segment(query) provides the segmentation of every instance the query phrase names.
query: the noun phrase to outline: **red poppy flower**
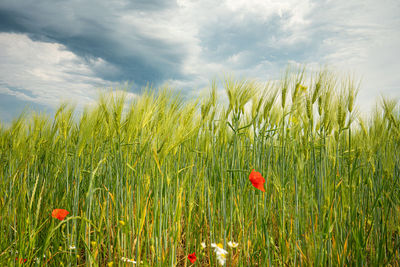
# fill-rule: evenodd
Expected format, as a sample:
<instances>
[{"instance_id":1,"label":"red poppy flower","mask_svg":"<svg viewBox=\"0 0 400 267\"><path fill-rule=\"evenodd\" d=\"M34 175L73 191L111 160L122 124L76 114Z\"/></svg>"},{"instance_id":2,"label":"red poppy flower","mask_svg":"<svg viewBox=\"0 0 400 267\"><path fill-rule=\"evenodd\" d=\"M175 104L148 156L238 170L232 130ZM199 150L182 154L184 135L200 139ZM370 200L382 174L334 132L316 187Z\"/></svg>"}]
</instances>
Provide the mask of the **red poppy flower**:
<instances>
[{"instance_id":1,"label":"red poppy flower","mask_svg":"<svg viewBox=\"0 0 400 267\"><path fill-rule=\"evenodd\" d=\"M69 213L67 210L63 209L54 209L52 213L52 217L53 217L60 220L64 220L65 218Z\"/></svg>"},{"instance_id":2,"label":"red poppy flower","mask_svg":"<svg viewBox=\"0 0 400 267\"><path fill-rule=\"evenodd\" d=\"M15 260L20 262L21 263L26 263L27 259L20 258L20 260L17 256Z\"/></svg>"},{"instance_id":3,"label":"red poppy flower","mask_svg":"<svg viewBox=\"0 0 400 267\"><path fill-rule=\"evenodd\" d=\"M253 186L258 189L264 192L265 192L264 185L266 181L265 180L262 176L261 173L254 171L254 169L253 169L249 176L249 179Z\"/></svg>"},{"instance_id":4,"label":"red poppy flower","mask_svg":"<svg viewBox=\"0 0 400 267\"><path fill-rule=\"evenodd\" d=\"M193 253L188 255L188 258L191 263L194 263L195 262L197 258L195 254L195 252L193 252Z\"/></svg>"}]
</instances>

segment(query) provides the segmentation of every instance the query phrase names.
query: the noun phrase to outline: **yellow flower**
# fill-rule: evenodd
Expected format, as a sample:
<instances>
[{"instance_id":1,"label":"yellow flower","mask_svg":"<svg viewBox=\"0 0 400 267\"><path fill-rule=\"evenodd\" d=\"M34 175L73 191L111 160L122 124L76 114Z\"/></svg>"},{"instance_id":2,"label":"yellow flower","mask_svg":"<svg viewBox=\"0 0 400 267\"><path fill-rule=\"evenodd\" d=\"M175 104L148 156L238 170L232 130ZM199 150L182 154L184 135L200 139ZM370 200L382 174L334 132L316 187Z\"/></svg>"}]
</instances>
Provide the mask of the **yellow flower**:
<instances>
[{"instance_id":1,"label":"yellow flower","mask_svg":"<svg viewBox=\"0 0 400 267\"><path fill-rule=\"evenodd\" d=\"M113 266L113 262L109 262L107 265L108 267L112 267Z\"/></svg>"},{"instance_id":2,"label":"yellow flower","mask_svg":"<svg viewBox=\"0 0 400 267\"><path fill-rule=\"evenodd\" d=\"M119 223L121 226L125 226L125 222L122 220L120 220Z\"/></svg>"}]
</instances>

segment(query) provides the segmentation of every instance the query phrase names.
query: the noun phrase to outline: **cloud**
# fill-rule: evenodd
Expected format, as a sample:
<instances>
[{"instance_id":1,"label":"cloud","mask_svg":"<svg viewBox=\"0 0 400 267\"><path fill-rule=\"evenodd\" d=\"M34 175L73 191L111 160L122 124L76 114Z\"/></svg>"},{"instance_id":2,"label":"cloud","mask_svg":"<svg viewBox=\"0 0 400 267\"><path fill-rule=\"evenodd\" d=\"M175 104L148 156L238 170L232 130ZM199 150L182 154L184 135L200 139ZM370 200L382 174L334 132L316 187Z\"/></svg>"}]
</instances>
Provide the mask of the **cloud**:
<instances>
[{"instance_id":1,"label":"cloud","mask_svg":"<svg viewBox=\"0 0 400 267\"><path fill-rule=\"evenodd\" d=\"M360 95L364 110L381 93L399 97L400 86L398 49L400 41L400 4L394 0L387 0L381 3L370 0L347 1L343 0L332 1L292 0L277 1L267 0L229 0L215 1L179 0L93 1L17 1L5 0L0 3L0 32L19 33L3 38L0 46L10 46L16 39L29 45L20 55L15 51L7 54L6 59L0 65L5 69L13 69L14 73L8 72L0 80L2 88L22 92L33 101L47 105L54 103L54 99L60 95L70 98L75 95L82 99L92 99L95 87L129 81L135 84L133 92L150 82L155 88L166 83L189 96L196 96L196 91L208 85L210 79L228 74L238 77L255 78L262 81L278 79L288 63L294 62L306 64L312 68L325 64L344 73L354 72L356 77L363 77Z\"/></svg>"},{"instance_id":2,"label":"cloud","mask_svg":"<svg viewBox=\"0 0 400 267\"><path fill-rule=\"evenodd\" d=\"M114 85L96 76L95 70L113 69L103 59L97 59L83 60L70 51L67 51L63 45L55 43L33 41L23 34L1 33L0 36L0 59L0 94L14 96L19 100L28 101L44 106L55 108L61 101L68 100L80 106L93 102L97 94L97 88Z\"/></svg>"},{"instance_id":3,"label":"cloud","mask_svg":"<svg viewBox=\"0 0 400 267\"><path fill-rule=\"evenodd\" d=\"M86 1L85 3L41 1L4 1L0 6L2 31L26 32L34 40L55 42L64 45L68 50L85 59L100 58L113 66L113 71L99 71L95 73L103 79L113 81L129 80L143 86L148 82L158 85L167 80L191 80L196 79L204 81L217 73L238 71L252 65L256 66L273 58L280 61L279 66L286 64L285 60L291 51L287 45L288 51L283 54L280 50L282 45L297 43L297 39L291 37L291 27L305 23L304 15L309 10L308 1L303 4L298 4L294 1L279 2L273 1L217 1L118 1L111 4L107 1ZM235 63L240 67L228 66L230 58L244 50L247 55L242 61Z\"/></svg>"},{"instance_id":4,"label":"cloud","mask_svg":"<svg viewBox=\"0 0 400 267\"><path fill-rule=\"evenodd\" d=\"M123 1L112 3L105 1L87 1L83 3L43 1L4 1L0 4L1 30L6 31L26 33L34 40L55 42L64 45L68 50L85 59L100 58L115 66L119 72L106 73L97 73L103 78L113 81L130 80L143 85L149 82L159 82L167 77L179 72L179 64L182 60L182 43L168 38L169 34L168 27L163 27L164 24L168 25L168 18L164 13L164 8L168 8L171 4L165 4L158 6L159 1L136 1L132 3Z\"/></svg>"},{"instance_id":5,"label":"cloud","mask_svg":"<svg viewBox=\"0 0 400 267\"><path fill-rule=\"evenodd\" d=\"M287 59L304 47L300 39L291 39L292 29L287 24L293 20L295 16L290 11L290 3L283 4L274 2L252 1L249 5L247 1L183 1L177 1L180 8L177 24L183 25L187 38L187 43L190 50L182 64L182 72L187 79L186 86L192 85L194 80L199 87L205 86L209 80L216 75L227 74L234 74L238 76L250 76L248 78L275 79L287 63ZM180 85L185 87L185 81L180 79ZM307 13L307 8L298 13ZM298 53L298 58L302 57L302 53ZM282 42L283 37L288 39Z\"/></svg>"},{"instance_id":6,"label":"cloud","mask_svg":"<svg viewBox=\"0 0 400 267\"><path fill-rule=\"evenodd\" d=\"M311 18L312 23L307 31L311 33L311 39L320 42L315 59L327 64L340 73L351 73L361 81L361 86L357 103L362 111L369 111L381 95L393 97L400 97L400 79L397 74L400 70L400 55L397 50L400 45L400 19L398 15L400 11L400 4L396 1L377 2L373 1L327 1L317 5Z\"/></svg>"}]
</instances>

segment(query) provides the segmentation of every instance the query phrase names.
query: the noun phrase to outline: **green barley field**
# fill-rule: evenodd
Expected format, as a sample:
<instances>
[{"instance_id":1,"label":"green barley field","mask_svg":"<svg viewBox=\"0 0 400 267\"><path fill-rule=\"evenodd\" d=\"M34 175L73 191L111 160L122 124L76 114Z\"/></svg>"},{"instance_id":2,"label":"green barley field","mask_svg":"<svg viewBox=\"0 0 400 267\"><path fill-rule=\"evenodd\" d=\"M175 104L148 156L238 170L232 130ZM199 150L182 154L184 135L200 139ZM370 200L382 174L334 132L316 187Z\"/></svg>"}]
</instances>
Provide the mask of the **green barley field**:
<instances>
[{"instance_id":1,"label":"green barley field","mask_svg":"<svg viewBox=\"0 0 400 267\"><path fill-rule=\"evenodd\" d=\"M9 125L0 127L0 266L260 266L400 266L400 112L396 100L377 99L377 108L369 114L360 113L355 105L359 84L350 78L341 78L327 69L309 75L303 70L288 70L281 80L265 83L228 78L212 83L203 95L194 100L187 100L165 88L145 89L140 96L129 102L124 94L109 93L99 96L97 104L78 113L70 104L60 105L54 117L37 114L23 114ZM253 169L267 181L262 186L265 192L255 187L249 179ZM65 209L69 213L57 218L55 209ZM216 87L225 89L222 96Z\"/></svg>"}]
</instances>

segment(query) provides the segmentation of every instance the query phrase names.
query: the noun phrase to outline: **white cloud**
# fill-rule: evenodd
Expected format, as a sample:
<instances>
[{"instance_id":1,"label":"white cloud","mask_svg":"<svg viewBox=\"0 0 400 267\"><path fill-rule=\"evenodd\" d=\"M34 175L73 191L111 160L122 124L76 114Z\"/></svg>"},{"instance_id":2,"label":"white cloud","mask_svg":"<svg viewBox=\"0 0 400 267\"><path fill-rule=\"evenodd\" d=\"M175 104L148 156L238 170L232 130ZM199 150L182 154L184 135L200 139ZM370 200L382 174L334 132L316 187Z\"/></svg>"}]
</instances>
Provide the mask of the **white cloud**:
<instances>
[{"instance_id":1,"label":"white cloud","mask_svg":"<svg viewBox=\"0 0 400 267\"><path fill-rule=\"evenodd\" d=\"M345 0L312 2L313 1L249 1L242 0L208 1L181 1L177 2L185 13L179 13L173 22L184 29L187 37L185 43L190 49L182 68L184 74L196 77L186 82L187 86L200 83L204 85L211 78L224 72L263 80L277 78L287 62L299 62L314 70L326 65L338 73L338 77L352 74L355 79L361 79L361 86L358 101L361 111L368 111L381 96L400 97L400 55L398 48L400 44L400 4L393 0L378 2L370 0L364 1L349 1ZM269 23L274 17L280 17L281 27L274 33L260 31L257 41L267 45L254 48L251 43L236 47L225 59L211 57L212 52L204 44L203 36L205 31L215 32L214 37L217 41L224 30L237 28L241 31L240 25L250 25L244 32L232 32L232 34L244 35L256 24ZM226 51L230 43L221 38L217 48L222 52ZM271 54L271 48L278 50L278 55ZM174 81L181 86L186 86L184 81ZM281 56L287 57L286 62Z\"/></svg>"},{"instance_id":2,"label":"white cloud","mask_svg":"<svg viewBox=\"0 0 400 267\"><path fill-rule=\"evenodd\" d=\"M6 87L7 86L1 85L0 86L0 94L3 94L17 97L18 98L25 101L30 101L34 102L35 100L34 98L27 95L22 92L18 91L13 91Z\"/></svg>"},{"instance_id":3,"label":"white cloud","mask_svg":"<svg viewBox=\"0 0 400 267\"><path fill-rule=\"evenodd\" d=\"M61 101L69 101L81 108L85 105L93 103L97 97L98 89L116 85L98 78L93 70L100 69L106 69L110 71L115 71L113 67L108 65L104 60L100 59L83 60L73 53L66 50L62 44L33 41L25 35L10 33L1 33L0 36L0 76L0 93L4 94L13 95L22 100L28 100L48 107L55 108Z\"/></svg>"},{"instance_id":4,"label":"white cloud","mask_svg":"<svg viewBox=\"0 0 400 267\"><path fill-rule=\"evenodd\" d=\"M217 75L232 74L239 76L244 71L254 77L261 76L265 77L265 71L260 70L260 66L267 63L269 66L268 70L271 70L271 65L266 60L254 61L254 54L258 51L247 51L245 46L240 48L244 50L237 50L223 60L210 56L217 51L210 50L205 44L204 34L209 34L215 32L216 42L220 41L219 49L224 50L224 46L230 45L228 40L223 40L217 27L223 27L225 26L234 28L234 24L240 25L241 23L254 19L260 23L264 23L273 16L281 15L289 11L290 3L285 3L274 1L267 2L263 1L201 1L182 0L177 1L178 9L171 9L164 12L161 17L147 19L146 23L142 22L144 29L148 29L152 19L155 25L163 25L149 30L160 38L169 38L180 42L184 50L185 57L182 63L181 69L184 79L168 79L167 83L175 87L195 90L207 86L209 81ZM260 41L264 38L263 33L260 33ZM232 34L241 35L240 31ZM280 67L276 66L275 73ZM248 68L249 65L253 65L252 67ZM163 16L168 19L162 19Z\"/></svg>"},{"instance_id":5,"label":"white cloud","mask_svg":"<svg viewBox=\"0 0 400 267\"><path fill-rule=\"evenodd\" d=\"M398 15L400 11L400 5L395 1L385 1L381 2L371 1L347 1L341 0L327 3L318 7L318 11L313 19L312 29L329 32L329 36L324 38L318 53L320 62L326 63L342 73L352 73L362 81L358 99L358 103L361 111L369 111L375 102L379 100L380 95L395 97L400 97L400 55L398 51L400 44L400 20Z\"/></svg>"}]
</instances>

